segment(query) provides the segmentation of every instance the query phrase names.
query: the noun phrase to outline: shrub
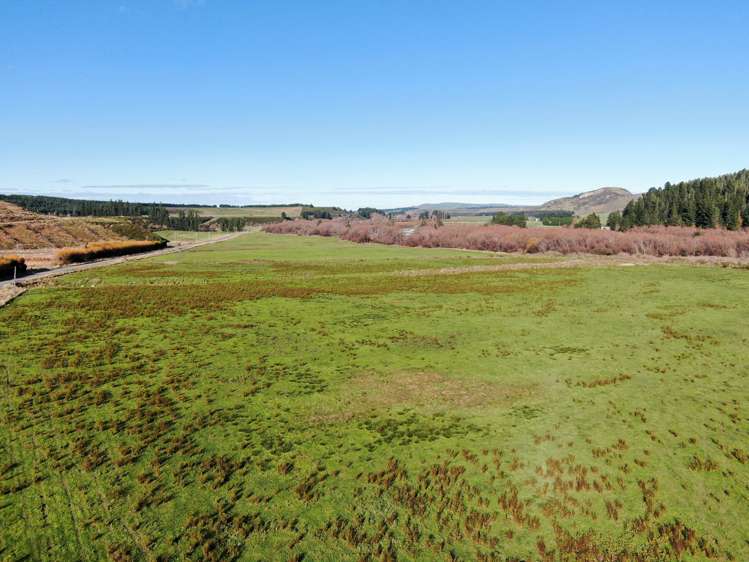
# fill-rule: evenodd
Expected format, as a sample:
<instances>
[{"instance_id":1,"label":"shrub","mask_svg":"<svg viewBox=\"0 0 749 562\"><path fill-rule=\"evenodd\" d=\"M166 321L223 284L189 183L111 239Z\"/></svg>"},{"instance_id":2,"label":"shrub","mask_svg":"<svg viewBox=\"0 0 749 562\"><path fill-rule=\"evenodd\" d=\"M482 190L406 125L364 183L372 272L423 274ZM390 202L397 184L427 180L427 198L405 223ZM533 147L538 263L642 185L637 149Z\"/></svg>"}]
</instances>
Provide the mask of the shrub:
<instances>
[{"instance_id":1,"label":"shrub","mask_svg":"<svg viewBox=\"0 0 749 562\"><path fill-rule=\"evenodd\" d=\"M265 232L284 234L335 236L352 241L427 247L459 248L500 252L557 252L562 254L583 253L606 255L626 254L660 256L700 256L749 257L749 230L699 229L691 227L675 227L655 226L632 229L622 232L606 230L554 228L546 229L525 229L502 225L449 224L437 228L434 224L418 225L411 222L394 223L383 219L359 220L334 219L327 221L310 221L298 220L265 226Z\"/></svg>"},{"instance_id":2,"label":"shrub","mask_svg":"<svg viewBox=\"0 0 749 562\"><path fill-rule=\"evenodd\" d=\"M612 230L620 230L622 225L622 217L620 212L616 211L609 214L607 221L607 226Z\"/></svg>"},{"instance_id":3,"label":"shrub","mask_svg":"<svg viewBox=\"0 0 749 562\"><path fill-rule=\"evenodd\" d=\"M83 247L75 248L64 248L57 251L57 259L61 264L78 263L96 259L137 253L159 249L166 246L166 241L162 240L156 241L150 241L143 240L139 241L109 241L90 243Z\"/></svg>"}]
</instances>

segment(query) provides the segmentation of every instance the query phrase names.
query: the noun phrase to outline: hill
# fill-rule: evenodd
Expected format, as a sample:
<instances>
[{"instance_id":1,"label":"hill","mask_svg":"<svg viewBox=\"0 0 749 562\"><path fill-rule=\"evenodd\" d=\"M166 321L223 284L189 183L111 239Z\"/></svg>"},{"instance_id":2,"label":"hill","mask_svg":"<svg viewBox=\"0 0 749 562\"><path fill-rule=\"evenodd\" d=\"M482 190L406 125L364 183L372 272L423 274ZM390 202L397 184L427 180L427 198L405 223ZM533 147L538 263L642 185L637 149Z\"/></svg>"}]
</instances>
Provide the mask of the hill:
<instances>
[{"instance_id":1,"label":"hill","mask_svg":"<svg viewBox=\"0 0 749 562\"><path fill-rule=\"evenodd\" d=\"M560 198L549 201L539 206L538 210L553 211L571 211L576 215L580 216L592 213L610 213L623 210L629 202L637 199L638 195L633 194L626 189L614 187L604 187L572 196Z\"/></svg>"},{"instance_id":2,"label":"hill","mask_svg":"<svg viewBox=\"0 0 749 562\"><path fill-rule=\"evenodd\" d=\"M77 218L65 218L43 215L27 211L16 205L0 200L0 250L23 250L80 246L90 242L111 240L146 239L150 234L128 221L113 219L100 219L96 220Z\"/></svg>"}]
</instances>

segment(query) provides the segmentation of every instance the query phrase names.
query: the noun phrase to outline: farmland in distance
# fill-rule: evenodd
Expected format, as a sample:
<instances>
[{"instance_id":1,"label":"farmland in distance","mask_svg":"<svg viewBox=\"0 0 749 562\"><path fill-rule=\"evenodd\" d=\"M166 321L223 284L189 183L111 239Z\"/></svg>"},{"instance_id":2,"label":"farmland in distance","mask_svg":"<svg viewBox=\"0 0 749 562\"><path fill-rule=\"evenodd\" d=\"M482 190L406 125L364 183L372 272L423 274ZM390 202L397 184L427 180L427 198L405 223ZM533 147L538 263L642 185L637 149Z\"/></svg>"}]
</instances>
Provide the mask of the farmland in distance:
<instances>
[{"instance_id":1,"label":"farmland in distance","mask_svg":"<svg viewBox=\"0 0 749 562\"><path fill-rule=\"evenodd\" d=\"M195 207L166 207L171 215L177 215L179 211L185 212L194 211L198 213L200 217L228 218L237 217L247 217L251 218L260 217L270 217L274 218L281 217L283 212L289 217L294 218L300 216L303 206L280 206L274 207L270 206L246 207L225 207L211 206L201 207L197 206Z\"/></svg>"}]
</instances>

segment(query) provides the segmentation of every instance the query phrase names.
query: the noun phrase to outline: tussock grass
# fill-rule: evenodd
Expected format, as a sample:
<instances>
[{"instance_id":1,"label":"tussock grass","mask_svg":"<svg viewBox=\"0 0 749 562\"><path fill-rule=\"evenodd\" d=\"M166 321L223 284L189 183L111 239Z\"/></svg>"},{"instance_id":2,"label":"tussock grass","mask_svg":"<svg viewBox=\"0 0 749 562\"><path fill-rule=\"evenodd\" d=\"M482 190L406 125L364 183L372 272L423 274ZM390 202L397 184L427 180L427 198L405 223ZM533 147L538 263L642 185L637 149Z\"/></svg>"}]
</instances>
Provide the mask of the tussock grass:
<instances>
[{"instance_id":1,"label":"tussock grass","mask_svg":"<svg viewBox=\"0 0 749 562\"><path fill-rule=\"evenodd\" d=\"M538 259L386 245L357 245L334 238L281 236L254 233L212 246L67 276L26 294L0 310L0 554L7 559L101 560L527 560L554 561L749 560L747 487L749 463L746 440L749 398L744 365L749 332L749 282L743 270L675 265L634 268L589 268L480 271L470 267ZM400 271L462 269L460 274L404 277Z\"/></svg>"},{"instance_id":2,"label":"tussock grass","mask_svg":"<svg viewBox=\"0 0 749 562\"><path fill-rule=\"evenodd\" d=\"M147 240L133 240L129 241L112 241L96 242L90 243L83 247L71 248L63 248L57 251L56 256L59 262L63 264L78 263L102 258L118 256L155 250L166 246L166 242L162 240L155 241Z\"/></svg>"}]
</instances>

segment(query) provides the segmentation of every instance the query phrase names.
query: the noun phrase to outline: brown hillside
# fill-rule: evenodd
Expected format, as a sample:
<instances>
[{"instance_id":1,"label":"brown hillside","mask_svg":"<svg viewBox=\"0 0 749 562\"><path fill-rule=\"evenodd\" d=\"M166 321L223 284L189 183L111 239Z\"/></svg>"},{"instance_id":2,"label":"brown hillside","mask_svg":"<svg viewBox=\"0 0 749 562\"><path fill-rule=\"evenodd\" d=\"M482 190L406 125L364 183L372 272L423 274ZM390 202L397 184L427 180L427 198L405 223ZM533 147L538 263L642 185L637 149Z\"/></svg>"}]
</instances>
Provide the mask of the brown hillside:
<instances>
[{"instance_id":1,"label":"brown hillside","mask_svg":"<svg viewBox=\"0 0 749 562\"><path fill-rule=\"evenodd\" d=\"M86 243L104 240L125 240L129 238L117 232L117 221L97 221L81 218L62 218L32 213L12 204L0 200L0 250L24 250L48 248L57 248L86 245Z\"/></svg>"},{"instance_id":2,"label":"brown hillside","mask_svg":"<svg viewBox=\"0 0 749 562\"><path fill-rule=\"evenodd\" d=\"M540 206L538 210L573 211L576 215L581 216L593 213L609 213L617 211L622 211L627 204L638 196L623 188L609 187L604 187L572 196L557 199L549 201Z\"/></svg>"},{"instance_id":3,"label":"brown hillside","mask_svg":"<svg viewBox=\"0 0 749 562\"><path fill-rule=\"evenodd\" d=\"M0 200L0 224L11 222L33 220L37 220L40 218L47 218L27 211L16 205Z\"/></svg>"}]
</instances>

